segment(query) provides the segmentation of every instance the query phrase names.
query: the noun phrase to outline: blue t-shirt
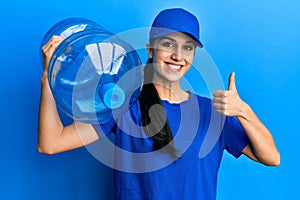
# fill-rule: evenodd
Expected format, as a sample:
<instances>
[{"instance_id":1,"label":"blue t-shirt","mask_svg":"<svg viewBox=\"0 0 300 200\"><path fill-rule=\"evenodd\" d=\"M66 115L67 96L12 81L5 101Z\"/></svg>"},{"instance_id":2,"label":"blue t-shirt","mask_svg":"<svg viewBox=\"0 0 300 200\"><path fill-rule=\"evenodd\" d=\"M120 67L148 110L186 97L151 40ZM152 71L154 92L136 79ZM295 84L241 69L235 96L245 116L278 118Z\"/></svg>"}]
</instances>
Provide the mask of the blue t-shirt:
<instances>
[{"instance_id":1,"label":"blue t-shirt","mask_svg":"<svg viewBox=\"0 0 300 200\"><path fill-rule=\"evenodd\" d=\"M159 151L152 152L153 140L147 136L141 125L141 119L140 106L138 101L133 105L129 111L115 120L101 125L93 125L98 132L115 133L115 158L114 181L115 199L120 200L166 200L164 199L181 200L197 199L202 200L212 200L216 199L217 176L224 149L236 157L240 157L242 149L249 143L248 138L236 117L224 117L218 114L213 107L210 99L191 94L189 100L183 102L179 104L173 104L166 101L162 101L164 107L167 115L167 121L174 137L174 146L178 152L179 158L175 158L166 153Z\"/></svg>"}]
</instances>

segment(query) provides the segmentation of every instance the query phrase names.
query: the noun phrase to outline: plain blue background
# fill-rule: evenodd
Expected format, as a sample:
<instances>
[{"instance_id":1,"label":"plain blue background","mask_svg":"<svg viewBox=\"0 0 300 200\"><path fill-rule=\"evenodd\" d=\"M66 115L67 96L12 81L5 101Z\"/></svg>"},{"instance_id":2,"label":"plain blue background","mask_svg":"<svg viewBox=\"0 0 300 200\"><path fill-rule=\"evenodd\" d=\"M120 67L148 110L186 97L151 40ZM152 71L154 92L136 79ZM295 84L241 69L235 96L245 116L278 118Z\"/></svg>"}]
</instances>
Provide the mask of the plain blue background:
<instances>
[{"instance_id":1,"label":"plain blue background","mask_svg":"<svg viewBox=\"0 0 300 200\"><path fill-rule=\"evenodd\" d=\"M218 67L226 85L228 76L231 71L236 71L236 83L241 97L250 104L257 114L273 134L281 154L281 164L278 168L268 167L252 162L244 157L237 160L225 153L219 173L218 192L218 200L263 199L295 199L299 196L298 171L300 161L297 144L300 137L299 118L300 44L300 2L296 0L250 0L246 1L236 0L212 1L196 0L157 0L149 1L127 0L99 0L33 1L10 0L0 3L1 35L0 39L1 49L0 79L1 95L1 131L0 152L1 156L0 173L0 199L36 199L77 200L112 199L112 174L110 169L99 162L83 148L52 156L42 155L37 152L37 122L42 69L40 61L40 41L47 30L56 22L67 17L85 17L96 21L112 32L117 33L135 28L150 26L155 15L162 9L172 7L183 7L197 15L201 24L201 37L207 51Z\"/></svg>"}]
</instances>

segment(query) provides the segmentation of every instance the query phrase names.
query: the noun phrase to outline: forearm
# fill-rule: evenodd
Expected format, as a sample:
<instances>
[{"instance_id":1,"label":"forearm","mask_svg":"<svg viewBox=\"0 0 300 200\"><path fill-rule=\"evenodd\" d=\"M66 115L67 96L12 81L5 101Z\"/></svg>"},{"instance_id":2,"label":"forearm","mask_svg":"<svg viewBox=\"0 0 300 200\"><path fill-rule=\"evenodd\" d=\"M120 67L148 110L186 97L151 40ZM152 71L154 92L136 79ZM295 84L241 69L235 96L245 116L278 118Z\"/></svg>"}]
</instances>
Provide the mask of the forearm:
<instances>
[{"instance_id":1,"label":"forearm","mask_svg":"<svg viewBox=\"0 0 300 200\"><path fill-rule=\"evenodd\" d=\"M48 74L44 73L41 80L41 88L40 105L39 109L38 132L38 143L39 151L45 151L45 149L47 149L51 148L56 144L57 144L58 139L63 130L63 124L62 124L57 111L55 102L52 93L51 93L49 84L47 79L47 75Z\"/></svg>"},{"instance_id":2,"label":"forearm","mask_svg":"<svg viewBox=\"0 0 300 200\"><path fill-rule=\"evenodd\" d=\"M242 126L247 134L250 141L250 146L253 154L258 161L266 165L279 165L280 161L280 155L277 149L272 135L270 132L259 119L249 105L244 102L242 102L241 114L237 117Z\"/></svg>"},{"instance_id":3,"label":"forearm","mask_svg":"<svg viewBox=\"0 0 300 200\"><path fill-rule=\"evenodd\" d=\"M65 151L80 147L87 144L99 139L98 135L95 131L92 125L80 122L76 122L64 127L60 119L56 106L48 81L47 76L48 68L48 64L53 53L59 44L63 41L64 37L60 36L52 36L48 42L42 47L42 50L44 58L44 71L43 75L41 79L41 87L40 106L39 111L38 134L38 150L42 153L51 154Z\"/></svg>"},{"instance_id":4,"label":"forearm","mask_svg":"<svg viewBox=\"0 0 300 200\"><path fill-rule=\"evenodd\" d=\"M77 121L65 127L63 125L58 114L55 102L48 83L46 74L44 74L41 81L41 86L42 84L40 103L39 117L38 138L38 148L39 152L48 154L52 154L61 152L81 147L95 141L99 139L98 135L91 124L82 123Z\"/></svg>"}]
</instances>

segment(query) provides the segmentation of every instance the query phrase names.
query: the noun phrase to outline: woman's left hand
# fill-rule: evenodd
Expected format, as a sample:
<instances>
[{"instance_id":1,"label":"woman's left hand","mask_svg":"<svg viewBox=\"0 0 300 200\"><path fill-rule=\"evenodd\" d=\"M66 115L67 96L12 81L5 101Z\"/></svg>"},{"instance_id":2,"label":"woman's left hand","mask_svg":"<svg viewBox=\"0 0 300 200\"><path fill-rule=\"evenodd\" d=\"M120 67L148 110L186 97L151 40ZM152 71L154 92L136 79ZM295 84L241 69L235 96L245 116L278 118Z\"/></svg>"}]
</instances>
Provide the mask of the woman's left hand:
<instances>
[{"instance_id":1,"label":"woman's left hand","mask_svg":"<svg viewBox=\"0 0 300 200\"><path fill-rule=\"evenodd\" d=\"M275 145L274 140L270 132L259 119L249 105L244 102L239 96L237 91L234 77L236 73L232 72L229 77L228 90L219 90L214 92L214 106L217 112L223 115L228 116L236 116L246 133L250 141L249 145L244 148L242 152L250 158L258 162L260 162L266 165L274 166L278 166L280 163L280 154Z\"/></svg>"},{"instance_id":2,"label":"woman's left hand","mask_svg":"<svg viewBox=\"0 0 300 200\"><path fill-rule=\"evenodd\" d=\"M234 116L243 117L242 112L243 114L243 109L246 105L244 101L239 97L236 87L235 80L235 74L236 73L232 72L229 77L228 90L218 90L213 93L214 99L213 98L214 104L214 106L217 112L225 116Z\"/></svg>"}]
</instances>

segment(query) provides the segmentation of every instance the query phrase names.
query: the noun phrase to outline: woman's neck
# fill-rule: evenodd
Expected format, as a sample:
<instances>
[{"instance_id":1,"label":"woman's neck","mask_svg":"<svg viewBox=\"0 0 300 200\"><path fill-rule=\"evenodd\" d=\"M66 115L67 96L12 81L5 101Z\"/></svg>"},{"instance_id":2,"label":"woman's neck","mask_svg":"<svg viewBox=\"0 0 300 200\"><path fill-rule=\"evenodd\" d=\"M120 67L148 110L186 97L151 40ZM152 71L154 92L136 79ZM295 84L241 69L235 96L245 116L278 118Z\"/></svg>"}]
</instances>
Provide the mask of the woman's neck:
<instances>
[{"instance_id":1,"label":"woman's neck","mask_svg":"<svg viewBox=\"0 0 300 200\"><path fill-rule=\"evenodd\" d=\"M156 89L161 100L166 100L171 103L180 103L189 99L190 94L181 88L179 83L169 83L168 85L164 85L156 83L154 83L154 85Z\"/></svg>"}]
</instances>

